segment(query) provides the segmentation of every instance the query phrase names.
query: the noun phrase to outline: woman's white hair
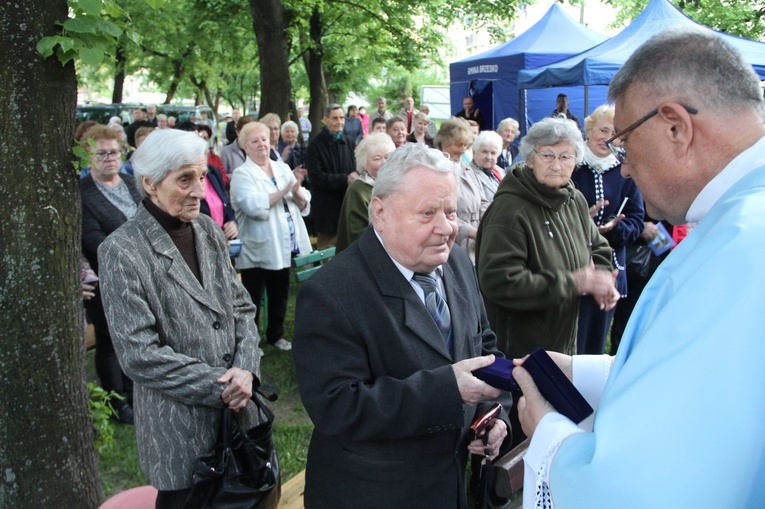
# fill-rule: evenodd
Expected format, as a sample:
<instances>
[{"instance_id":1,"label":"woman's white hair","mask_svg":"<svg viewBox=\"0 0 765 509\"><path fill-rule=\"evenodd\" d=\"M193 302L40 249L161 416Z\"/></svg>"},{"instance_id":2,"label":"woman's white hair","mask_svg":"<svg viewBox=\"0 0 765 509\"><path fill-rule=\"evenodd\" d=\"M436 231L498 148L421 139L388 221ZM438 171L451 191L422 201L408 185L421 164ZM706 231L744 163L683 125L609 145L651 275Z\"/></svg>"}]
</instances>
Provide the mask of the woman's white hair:
<instances>
[{"instance_id":1,"label":"woman's white hair","mask_svg":"<svg viewBox=\"0 0 765 509\"><path fill-rule=\"evenodd\" d=\"M294 121L290 120L286 121L281 125L280 132L283 136L285 129L290 127L294 128L296 132L299 132L299 129L297 125Z\"/></svg>"},{"instance_id":2,"label":"woman's white hair","mask_svg":"<svg viewBox=\"0 0 765 509\"><path fill-rule=\"evenodd\" d=\"M503 119L499 124L496 129L498 132L503 130L504 129L506 125L513 125L516 131L519 129L519 125L518 121L513 118L508 117L508 118Z\"/></svg>"},{"instance_id":3,"label":"woman's white hair","mask_svg":"<svg viewBox=\"0 0 765 509\"><path fill-rule=\"evenodd\" d=\"M563 142L569 143L574 149L577 163L581 163L584 155L584 145L581 133L574 122L572 120L548 117L531 126L527 134L521 141L520 148L520 152L525 161L530 160L532 154L538 147L545 146L551 146Z\"/></svg>"},{"instance_id":4,"label":"woman's white hair","mask_svg":"<svg viewBox=\"0 0 765 509\"><path fill-rule=\"evenodd\" d=\"M474 154L478 152L482 147L487 146L495 148L498 152L502 150L503 145L501 136L497 132L491 131L481 131L473 142L472 149Z\"/></svg>"},{"instance_id":5,"label":"woman's white hair","mask_svg":"<svg viewBox=\"0 0 765 509\"><path fill-rule=\"evenodd\" d=\"M379 132L371 134L362 140L357 146L354 153L356 161L357 172L360 172L365 170L369 160L369 156L376 153L381 150L388 149L388 153L393 152L396 147L390 136L386 133Z\"/></svg>"},{"instance_id":6,"label":"woman's white hair","mask_svg":"<svg viewBox=\"0 0 765 509\"><path fill-rule=\"evenodd\" d=\"M171 172L187 165L198 163L201 159L206 157L207 143L194 132L190 132L173 129L153 130L133 154L131 160L136 178L136 184L141 195L146 198L147 194L141 182L142 176L154 184L158 184Z\"/></svg>"}]
</instances>

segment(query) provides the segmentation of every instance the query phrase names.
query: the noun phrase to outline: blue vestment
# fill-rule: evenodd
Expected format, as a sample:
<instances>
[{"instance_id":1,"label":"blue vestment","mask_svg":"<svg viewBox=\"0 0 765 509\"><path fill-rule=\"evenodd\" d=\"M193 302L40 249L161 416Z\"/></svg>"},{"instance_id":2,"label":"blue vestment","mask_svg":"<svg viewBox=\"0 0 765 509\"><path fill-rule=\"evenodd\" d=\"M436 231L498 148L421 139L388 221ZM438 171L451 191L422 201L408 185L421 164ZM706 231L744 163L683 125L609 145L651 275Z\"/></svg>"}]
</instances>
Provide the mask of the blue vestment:
<instances>
[{"instance_id":1,"label":"blue vestment","mask_svg":"<svg viewBox=\"0 0 765 509\"><path fill-rule=\"evenodd\" d=\"M723 194L701 221L660 266L644 290L629 321L602 396L591 433L574 433L563 442L552 462L549 484L555 508L740 508L765 507L765 267L762 262L765 245L765 165L747 174Z\"/></svg>"}]
</instances>

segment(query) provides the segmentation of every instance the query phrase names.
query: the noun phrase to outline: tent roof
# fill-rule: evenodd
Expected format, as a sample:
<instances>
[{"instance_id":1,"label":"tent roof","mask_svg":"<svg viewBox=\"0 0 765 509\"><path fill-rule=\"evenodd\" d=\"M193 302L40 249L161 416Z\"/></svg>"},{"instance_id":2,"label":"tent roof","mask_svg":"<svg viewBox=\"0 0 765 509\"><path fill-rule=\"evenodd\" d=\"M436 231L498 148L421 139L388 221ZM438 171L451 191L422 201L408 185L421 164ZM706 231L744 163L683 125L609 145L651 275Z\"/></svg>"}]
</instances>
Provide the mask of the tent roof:
<instances>
[{"instance_id":1,"label":"tent roof","mask_svg":"<svg viewBox=\"0 0 765 509\"><path fill-rule=\"evenodd\" d=\"M551 86L574 85L608 85L615 74L638 47L653 36L668 28L684 26L698 26L711 30L689 18L667 0L652 0L640 15L620 33L600 44L575 56L538 68L519 71L519 88L539 88ZM761 77L765 77L765 44L716 31L728 42L738 49Z\"/></svg>"},{"instance_id":2,"label":"tent roof","mask_svg":"<svg viewBox=\"0 0 765 509\"><path fill-rule=\"evenodd\" d=\"M528 61L533 65L541 65L559 60L567 56L576 54L604 41L608 38L581 25L568 15L558 3L554 3L540 20L514 39L484 52L450 64L452 82L463 80L504 78L507 72L519 70L527 66L523 58L529 55L538 56ZM481 70L480 64L496 64L500 64L498 69L490 68ZM521 56L519 64L508 66L510 58ZM500 65L504 59L506 66Z\"/></svg>"}]
</instances>

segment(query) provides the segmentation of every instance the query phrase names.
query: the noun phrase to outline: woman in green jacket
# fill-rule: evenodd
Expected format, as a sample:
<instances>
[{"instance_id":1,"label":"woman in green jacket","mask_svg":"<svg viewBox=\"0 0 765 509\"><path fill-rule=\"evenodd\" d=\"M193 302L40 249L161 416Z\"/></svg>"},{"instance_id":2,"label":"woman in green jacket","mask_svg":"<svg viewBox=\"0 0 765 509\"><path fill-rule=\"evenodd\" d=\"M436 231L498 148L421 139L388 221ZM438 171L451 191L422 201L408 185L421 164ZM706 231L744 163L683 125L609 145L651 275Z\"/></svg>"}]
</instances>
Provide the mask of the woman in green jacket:
<instances>
[{"instance_id":1,"label":"woman in green jacket","mask_svg":"<svg viewBox=\"0 0 765 509\"><path fill-rule=\"evenodd\" d=\"M483 217L477 236L477 271L490 323L498 338L498 347L510 358L520 358L539 347L568 354L576 353L577 322L580 295L590 294L602 309L613 309L619 297L615 287L610 247L590 218L586 201L570 180L577 162L582 160L584 149L580 132L570 120L547 118L531 127L520 148L525 162L514 165L500 184L491 205Z\"/></svg>"}]
</instances>

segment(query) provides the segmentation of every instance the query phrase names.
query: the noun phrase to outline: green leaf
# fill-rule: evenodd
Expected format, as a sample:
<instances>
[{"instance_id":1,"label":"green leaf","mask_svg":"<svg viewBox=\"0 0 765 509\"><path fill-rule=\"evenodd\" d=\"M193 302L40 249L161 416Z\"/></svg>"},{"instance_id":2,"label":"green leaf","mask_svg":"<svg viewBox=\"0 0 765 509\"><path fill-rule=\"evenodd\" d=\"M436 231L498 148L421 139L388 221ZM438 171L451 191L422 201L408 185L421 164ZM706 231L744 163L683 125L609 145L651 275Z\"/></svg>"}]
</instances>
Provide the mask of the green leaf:
<instances>
[{"instance_id":1,"label":"green leaf","mask_svg":"<svg viewBox=\"0 0 765 509\"><path fill-rule=\"evenodd\" d=\"M106 1L103 6L105 13L112 18L119 18L124 14L124 10L118 5L112 1Z\"/></svg>"},{"instance_id":2,"label":"green leaf","mask_svg":"<svg viewBox=\"0 0 765 509\"><path fill-rule=\"evenodd\" d=\"M130 40L131 40L136 44L140 44L142 40L142 38L141 34L136 31L131 29L127 29L126 34Z\"/></svg>"},{"instance_id":3,"label":"green leaf","mask_svg":"<svg viewBox=\"0 0 765 509\"><path fill-rule=\"evenodd\" d=\"M44 37L37 43L36 47L37 51L41 54L44 59L52 55L54 46L58 43L59 36L54 36L52 37Z\"/></svg>"},{"instance_id":4,"label":"green leaf","mask_svg":"<svg viewBox=\"0 0 765 509\"><path fill-rule=\"evenodd\" d=\"M71 50L75 47L76 42L75 39L69 38L71 37L60 37L60 41L59 41L61 48L62 52L67 52Z\"/></svg>"},{"instance_id":5,"label":"green leaf","mask_svg":"<svg viewBox=\"0 0 765 509\"><path fill-rule=\"evenodd\" d=\"M97 20L97 26L99 31L104 32L116 38L120 37L122 33L122 29L114 23L110 21L102 19Z\"/></svg>"},{"instance_id":6,"label":"green leaf","mask_svg":"<svg viewBox=\"0 0 765 509\"><path fill-rule=\"evenodd\" d=\"M146 0L146 2L149 6L155 10L159 9L161 7L165 4L165 0Z\"/></svg>"},{"instance_id":7,"label":"green leaf","mask_svg":"<svg viewBox=\"0 0 765 509\"><path fill-rule=\"evenodd\" d=\"M93 48L84 48L79 51L79 56L82 61L86 64L94 66L100 64L103 60L105 55L103 50L94 46Z\"/></svg>"},{"instance_id":8,"label":"green leaf","mask_svg":"<svg viewBox=\"0 0 765 509\"><path fill-rule=\"evenodd\" d=\"M65 30L77 33L97 33L97 22L95 18L84 16L68 19L63 25Z\"/></svg>"},{"instance_id":9,"label":"green leaf","mask_svg":"<svg viewBox=\"0 0 765 509\"><path fill-rule=\"evenodd\" d=\"M102 0L77 0L77 5L87 14L94 16L100 16L101 12L102 4Z\"/></svg>"}]
</instances>

